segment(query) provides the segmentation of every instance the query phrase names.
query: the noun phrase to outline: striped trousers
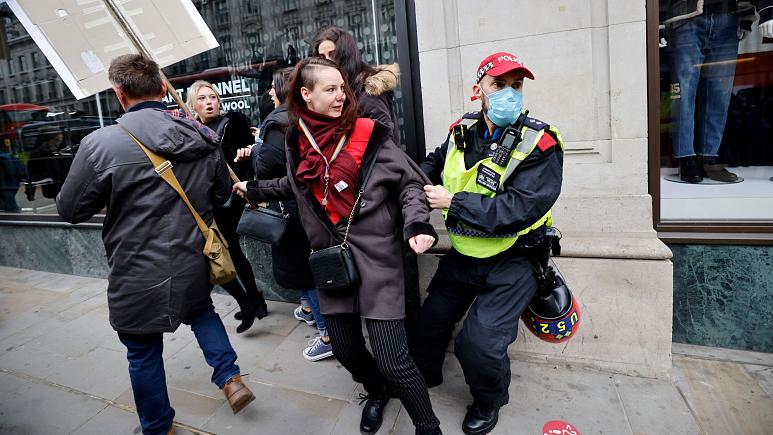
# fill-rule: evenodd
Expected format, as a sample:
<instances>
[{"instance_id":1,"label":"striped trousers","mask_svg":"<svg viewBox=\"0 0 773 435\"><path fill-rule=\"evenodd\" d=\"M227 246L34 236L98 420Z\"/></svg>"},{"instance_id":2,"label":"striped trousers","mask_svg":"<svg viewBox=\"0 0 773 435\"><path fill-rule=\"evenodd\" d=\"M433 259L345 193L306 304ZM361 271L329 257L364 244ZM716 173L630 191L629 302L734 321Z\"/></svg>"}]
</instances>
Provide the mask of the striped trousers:
<instances>
[{"instance_id":1,"label":"striped trousers","mask_svg":"<svg viewBox=\"0 0 773 435\"><path fill-rule=\"evenodd\" d=\"M420 430L431 430L439 427L439 421L433 412L425 381L409 354L403 320L383 320L365 319L373 355L367 350L362 330L361 319L357 313L347 314L326 315L326 319L334 354L340 363L355 377L363 380L364 389L370 394L379 395L391 391L399 397L416 428Z\"/></svg>"}]
</instances>

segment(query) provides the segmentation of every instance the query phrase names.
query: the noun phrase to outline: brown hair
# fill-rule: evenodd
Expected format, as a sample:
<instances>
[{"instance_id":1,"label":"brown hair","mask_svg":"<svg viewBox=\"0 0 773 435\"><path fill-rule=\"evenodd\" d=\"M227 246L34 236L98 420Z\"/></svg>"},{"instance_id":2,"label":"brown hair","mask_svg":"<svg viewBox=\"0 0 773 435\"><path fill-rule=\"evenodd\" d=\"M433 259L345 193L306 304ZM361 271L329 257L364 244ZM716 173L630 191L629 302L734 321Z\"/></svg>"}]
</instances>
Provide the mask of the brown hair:
<instances>
[{"instance_id":1,"label":"brown hair","mask_svg":"<svg viewBox=\"0 0 773 435\"><path fill-rule=\"evenodd\" d=\"M116 57L111 61L108 72L108 78L111 83L125 92L128 97L135 99L150 97L157 97L162 91L163 87L158 64L153 60L138 54L126 54Z\"/></svg>"},{"instance_id":2,"label":"brown hair","mask_svg":"<svg viewBox=\"0 0 773 435\"><path fill-rule=\"evenodd\" d=\"M354 94L349 86L345 75L337 64L324 58L319 58L311 57L302 60L297 64L292 74L287 92L286 106L293 123L296 122L302 109L306 107L306 103L301 94L301 88L305 87L310 90L313 90L316 83L316 71L321 68L334 68L342 75L344 82L344 91L346 98L344 102L341 117L341 128L348 133L353 129L359 110Z\"/></svg>"},{"instance_id":3,"label":"brown hair","mask_svg":"<svg viewBox=\"0 0 773 435\"><path fill-rule=\"evenodd\" d=\"M315 34L312 43L312 51L311 55L314 57L320 57L319 50L319 46L323 41L328 40L335 44L335 49L333 53L333 59L340 67L342 74L354 91L359 95L364 89L364 84L366 79L377 72L377 70L363 61L362 56L353 37L350 33L339 27L335 26L329 26L321 29Z\"/></svg>"},{"instance_id":4,"label":"brown hair","mask_svg":"<svg viewBox=\"0 0 773 435\"><path fill-rule=\"evenodd\" d=\"M272 76L272 80L274 84L274 91L276 96L280 103L280 104L284 104L288 93L289 81L294 68L291 67L275 70Z\"/></svg>"}]
</instances>

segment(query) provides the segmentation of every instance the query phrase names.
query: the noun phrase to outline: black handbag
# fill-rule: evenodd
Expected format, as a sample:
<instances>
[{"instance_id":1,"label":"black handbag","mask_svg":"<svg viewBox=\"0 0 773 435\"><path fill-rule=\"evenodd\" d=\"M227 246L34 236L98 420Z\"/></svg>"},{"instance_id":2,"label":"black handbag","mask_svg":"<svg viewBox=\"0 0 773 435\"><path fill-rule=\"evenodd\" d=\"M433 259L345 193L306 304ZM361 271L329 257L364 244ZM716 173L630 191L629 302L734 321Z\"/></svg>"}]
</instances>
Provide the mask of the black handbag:
<instances>
[{"instance_id":1,"label":"black handbag","mask_svg":"<svg viewBox=\"0 0 773 435\"><path fill-rule=\"evenodd\" d=\"M350 289L360 283L360 277L350 248L346 245L339 245L312 252L309 258L310 267L317 289L324 292L336 292Z\"/></svg>"},{"instance_id":2,"label":"black handbag","mask_svg":"<svg viewBox=\"0 0 773 435\"><path fill-rule=\"evenodd\" d=\"M239 234L262 242L274 245L278 244L284 235L288 224L289 215L285 210L281 202L279 202L281 212L276 211L264 206L259 205L256 207L249 204L246 205L239 222L236 231Z\"/></svg>"},{"instance_id":3,"label":"black handbag","mask_svg":"<svg viewBox=\"0 0 773 435\"><path fill-rule=\"evenodd\" d=\"M361 189L355 202L347 224L346 232L342 244L311 252L309 259L310 268L318 291L333 293L348 290L360 283L360 276L352 252L347 243L349 230L353 219L356 207L365 191Z\"/></svg>"}]
</instances>

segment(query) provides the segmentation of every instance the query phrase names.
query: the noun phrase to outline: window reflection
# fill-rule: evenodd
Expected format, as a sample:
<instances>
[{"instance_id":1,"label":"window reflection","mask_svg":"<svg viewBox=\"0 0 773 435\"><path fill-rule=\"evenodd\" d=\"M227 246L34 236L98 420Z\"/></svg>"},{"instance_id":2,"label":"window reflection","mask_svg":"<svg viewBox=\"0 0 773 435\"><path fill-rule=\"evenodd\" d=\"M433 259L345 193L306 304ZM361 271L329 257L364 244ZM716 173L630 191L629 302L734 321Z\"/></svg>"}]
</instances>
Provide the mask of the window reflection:
<instances>
[{"instance_id":1,"label":"window reflection","mask_svg":"<svg viewBox=\"0 0 773 435\"><path fill-rule=\"evenodd\" d=\"M353 33L366 63L397 63L397 41L393 2L382 0L278 0L266 1L232 0L193 0L194 4L221 45L216 48L168 67L163 70L184 101L189 85L200 79L209 81L217 88L222 98L221 111L235 110L244 113L256 127L273 108L268 92L275 69L293 65L309 53L309 41L318 28L333 24ZM112 92L108 91L80 101L76 100L6 5L0 2L0 136L0 212L12 212L56 214L54 201L83 137L102 126L114 123L122 111ZM400 87L395 92L398 123L404 124ZM176 106L170 95L165 101L171 108Z\"/></svg>"}]
</instances>

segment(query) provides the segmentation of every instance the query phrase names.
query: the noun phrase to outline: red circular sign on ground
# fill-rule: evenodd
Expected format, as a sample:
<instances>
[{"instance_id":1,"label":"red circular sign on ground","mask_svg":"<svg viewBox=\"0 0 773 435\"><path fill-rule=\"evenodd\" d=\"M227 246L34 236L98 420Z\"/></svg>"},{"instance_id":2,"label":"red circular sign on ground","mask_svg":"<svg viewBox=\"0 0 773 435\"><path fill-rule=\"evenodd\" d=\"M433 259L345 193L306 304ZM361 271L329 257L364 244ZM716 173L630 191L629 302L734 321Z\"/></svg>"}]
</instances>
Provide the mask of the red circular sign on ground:
<instances>
[{"instance_id":1,"label":"red circular sign on ground","mask_svg":"<svg viewBox=\"0 0 773 435\"><path fill-rule=\"evenodd\" d=\"M557 420L546 422L546 424L543 426L542 435L580 435L580 433L576 427L569 423L563 421Z\"/></svg>"}]
</instances>

